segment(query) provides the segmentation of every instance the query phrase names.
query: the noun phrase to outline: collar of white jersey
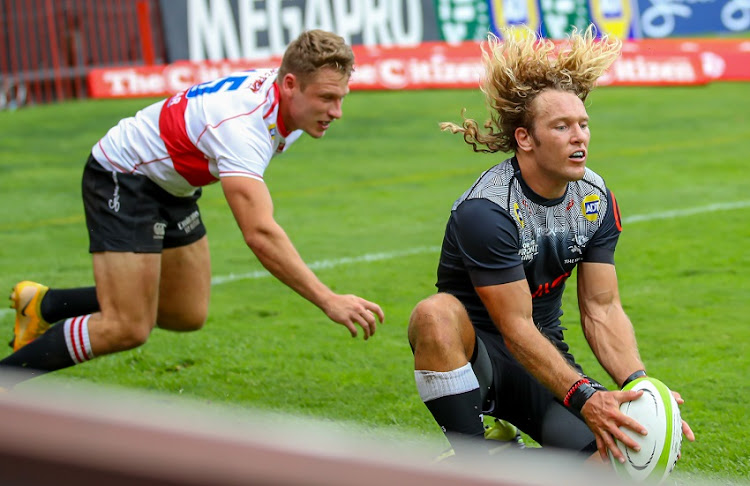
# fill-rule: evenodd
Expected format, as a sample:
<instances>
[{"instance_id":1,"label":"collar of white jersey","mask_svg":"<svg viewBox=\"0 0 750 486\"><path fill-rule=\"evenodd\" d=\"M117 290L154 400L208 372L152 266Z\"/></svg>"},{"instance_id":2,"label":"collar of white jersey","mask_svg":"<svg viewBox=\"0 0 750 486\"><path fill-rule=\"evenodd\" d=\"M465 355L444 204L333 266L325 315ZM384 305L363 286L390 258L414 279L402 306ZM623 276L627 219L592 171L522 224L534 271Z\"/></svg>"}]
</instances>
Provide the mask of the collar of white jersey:
<instances>
[{"instance_id":1,"label":"collar of white jersey","mask_svg":"<svg viewBox=\"0 0 750 486\"><path fill-rule=\"evenodd\" d=\"M278 79L276 79L273 84L274 96L278 101L277 124L277 129L279 134L284 138L285 138L292 132L287 129L282 116L281 111L281 101L280 90L277 83Z\"/></svg>"}]
</instances>

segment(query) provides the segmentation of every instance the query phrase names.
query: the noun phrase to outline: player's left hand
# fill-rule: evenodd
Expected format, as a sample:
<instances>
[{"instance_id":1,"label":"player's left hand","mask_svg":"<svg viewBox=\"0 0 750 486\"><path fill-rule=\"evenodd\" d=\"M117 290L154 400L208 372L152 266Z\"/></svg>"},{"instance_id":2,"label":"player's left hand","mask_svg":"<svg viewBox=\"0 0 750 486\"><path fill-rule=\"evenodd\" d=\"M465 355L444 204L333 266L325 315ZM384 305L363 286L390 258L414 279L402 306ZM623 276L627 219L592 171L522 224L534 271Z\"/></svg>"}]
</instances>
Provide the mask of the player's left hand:
<instances>
[{"instance_id":1,"label":"player's left hand","mask_svg":"<svg viewBox=\"0 0 750 486\"><path fill-rule=\"evenodd\" d=\"M324 310L327 316L333 321L343 325L349 330L352 337L358 336L357 324L364 330L364 339L366 340L375 333L377 326L376 316L381 324L384 320L384 313L378 304L368 301L355 295L346 295L334 294L326 304Z\"/></svg>"},{"instance_id":2,"label":"player's left hand","mask_svg":"<svg viewBox=\"0 0 750 486\"><path fill-rule=\"evenodd\" d=\"M682 432L686 439L691 442L695 441L695 436L693 432L690 427L685 420L682 420ZM678 405L678 406L683 404L684 400L678 392L672 390L672 393Z\"/></svg>"}]
</instances>

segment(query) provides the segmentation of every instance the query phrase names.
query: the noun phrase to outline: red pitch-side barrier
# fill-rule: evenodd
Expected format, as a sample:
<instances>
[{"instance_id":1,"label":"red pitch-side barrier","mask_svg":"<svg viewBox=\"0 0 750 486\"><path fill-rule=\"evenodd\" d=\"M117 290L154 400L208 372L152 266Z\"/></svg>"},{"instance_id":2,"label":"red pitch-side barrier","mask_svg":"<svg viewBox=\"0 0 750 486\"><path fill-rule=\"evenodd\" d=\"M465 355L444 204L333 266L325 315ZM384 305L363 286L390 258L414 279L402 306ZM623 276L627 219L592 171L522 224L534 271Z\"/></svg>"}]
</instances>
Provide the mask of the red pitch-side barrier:
<instances>
[{"instance_id":1,"label":"red pitch-side barrier","mask_svg":"<svg viewBox=\"0 0 750 486\"><path fill-rule=\"evenodd\" d=\"M67 0L63 1L45 0L5 0L0 3L0 110L88 96L85 87L87 74L92 66L152 65L164 63L165 49L161 31L157 26L161 25L160 9L157 0Z\"/></svg>"},{"instance_id":2,"label":"red pitch-side barrier","mask_svg":"<svg viewBox=\"0 0 750 486\"><path fill-rule=\"evenodd\" d=\"M715 80L750 81L750 41L726 40L680 40L671 39L626 42L622 55L600 81L602 85L629 86L664 86L705 84ZM475 42L466 42L453 45L434 42L412 47L373 47L355 46L356 68L350 84L351 89L380 90L397 90L447 88L476 88L482 70L480 46ZM193 62L181 61L166 65L95 69L90 72L88 79L90 97L97 98L114 98L164 96L181 91L191 86L239 70L278 66L280 59L277 57L259 60L237 60Z\"/></svg>"},{"instance_id":3,"label":"red pitch-side barrier","mask_svg":"<svg viewBox=\"0 0 750 486\"><path fill-rule=\"evenodd\" d=\"M682 54L695 54L701 59L701 63L704 73L710 80L733 81L750 81L750 40L722 39L660 39L658 40L644 40L626 43L623 50L625 54L663 55Z\"/></svg>"}]
</instances>

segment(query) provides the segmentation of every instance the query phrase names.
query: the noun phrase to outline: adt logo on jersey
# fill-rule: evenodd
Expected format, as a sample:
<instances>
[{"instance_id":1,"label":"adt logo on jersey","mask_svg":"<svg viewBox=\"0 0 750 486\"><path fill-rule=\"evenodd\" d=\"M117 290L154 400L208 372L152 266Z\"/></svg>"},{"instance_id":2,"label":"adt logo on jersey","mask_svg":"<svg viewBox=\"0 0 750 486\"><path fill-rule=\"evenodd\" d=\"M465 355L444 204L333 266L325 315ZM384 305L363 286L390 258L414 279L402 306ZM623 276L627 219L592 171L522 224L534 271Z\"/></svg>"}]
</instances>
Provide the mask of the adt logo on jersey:
<instances>
[{"instance_id":1,"label":"adt logo on jersey","mask_svg":"<svg viewBox=\"0 0 750 486\"><path fill-rule=\"evenodd\" d=\"M595 194L592 194L585 197L582 202L582 209L584 217L588 220L594 222L598 217L600 200L599 196Z\"/></svg>"},{"instance_id":2,"label":"adt logo on jersey","mask_svg":"<svg viewBox=\"0 0 750 486\"><path fill-rule=\"evenodd\" d=\"M521 228L525 228L525 222L521 212L520 209L519 205L515 202L513 205L514 214L516 218L519 223Z\"/></svg>"}]
</instances>

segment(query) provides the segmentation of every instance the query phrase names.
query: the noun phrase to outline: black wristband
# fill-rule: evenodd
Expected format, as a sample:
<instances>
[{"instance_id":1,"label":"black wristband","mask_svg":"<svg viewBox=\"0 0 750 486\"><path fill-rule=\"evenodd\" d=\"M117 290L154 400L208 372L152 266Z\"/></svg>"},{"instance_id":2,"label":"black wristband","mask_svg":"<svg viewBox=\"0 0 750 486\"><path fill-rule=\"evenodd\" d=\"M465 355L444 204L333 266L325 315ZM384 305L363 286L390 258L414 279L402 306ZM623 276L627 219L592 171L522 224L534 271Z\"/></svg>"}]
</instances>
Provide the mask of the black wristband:
<instances>
[{"instance_id":1,"label":"black wristband","mask_svg":"<svg viewBox=\"0 0 750 486\"><path fill-rule=\"evenodd\" d=\"M630 383L638 378L646 376L646 372L643 370L639 370L637 371L636 371L626 378L621 387L622 388L623 388Z\"/></svg>"},{"instance_id":2,"label":"black wristband","mask_svg":"<svg viewBox=\"0 0 750 486\"><path fill-rule=\"evenodd\" d=\"M568 402L570 408L574 409L580 412L585 403L598 391L588 383L583 383L571 394Z\"/></svg>"}]
</instances>

